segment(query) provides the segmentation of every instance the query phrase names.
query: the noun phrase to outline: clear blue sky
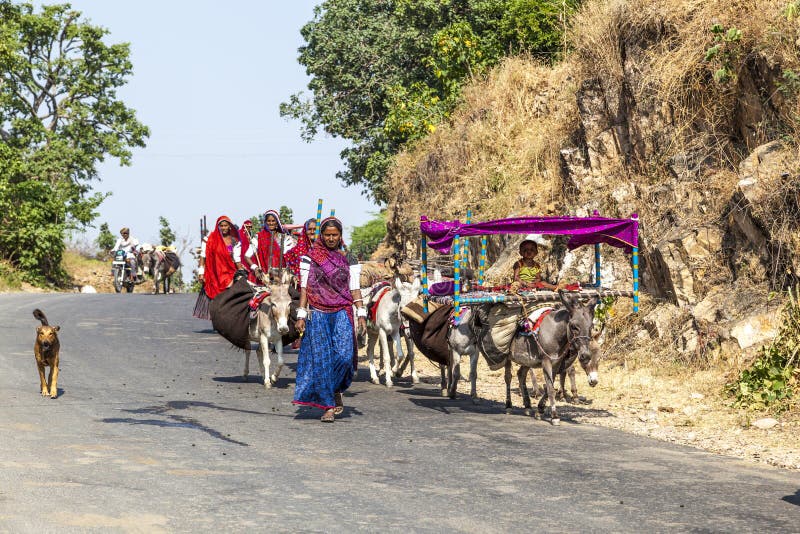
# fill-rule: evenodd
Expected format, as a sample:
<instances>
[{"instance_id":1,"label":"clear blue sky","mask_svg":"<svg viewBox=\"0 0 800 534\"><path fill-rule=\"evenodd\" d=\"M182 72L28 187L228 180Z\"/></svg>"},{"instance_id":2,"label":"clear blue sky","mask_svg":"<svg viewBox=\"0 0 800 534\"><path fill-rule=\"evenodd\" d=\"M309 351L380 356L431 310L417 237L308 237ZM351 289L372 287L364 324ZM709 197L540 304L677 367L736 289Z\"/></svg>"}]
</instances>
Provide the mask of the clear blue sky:
<instances>
[{"instance_id":1,"label":"clear blue sky","mask_svg":"<svg viewBox=\"0 0 800 534\"><path fill-rule=\"evenodd\" d=\"M286 205L294 211L295 223L315 215L317 198L323 198L325 215L333 207L347 229L365 223L378 208L365 198L357 188L345 188L334 176L343 166L338 154L346 145L341 140L323 136L308 144L300 139L300 124L279 117L278 106L292 93L306 89L308 81L304 68L297 63L298 47L304 43L298 30L312 18L315 0L267 1L140 0L133 2L102 0L75 0L70 3L94 23L110 30L106 43L130 42L134 74L119 95L152 130L146 148L135 151L131 167L120 167L117 160L109 160L100 166L100 182L94 183L94 190L114 193L101 206L96 226L106 221L116 236L120 227L129 226L139 241L158 242L158 216L166 216L177 235L190 234L197 242L201 215L206 215L211 226L220 214L228 214L238 225L244 218ZM98 232L90 229L85 237L92 240Z\"/></svg>"}]
</instances>

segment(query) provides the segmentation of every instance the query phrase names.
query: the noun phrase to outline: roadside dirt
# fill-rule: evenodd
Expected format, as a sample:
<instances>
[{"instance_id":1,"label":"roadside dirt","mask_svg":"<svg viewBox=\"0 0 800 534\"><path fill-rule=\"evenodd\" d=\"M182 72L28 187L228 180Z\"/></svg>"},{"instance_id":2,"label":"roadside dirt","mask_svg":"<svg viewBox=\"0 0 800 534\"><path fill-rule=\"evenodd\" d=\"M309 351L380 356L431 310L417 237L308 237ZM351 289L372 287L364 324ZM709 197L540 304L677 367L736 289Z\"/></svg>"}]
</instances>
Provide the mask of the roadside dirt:
<instances>
[{"instance_id":1,"label":"roadside dirt","mask_svg":"<svg viewBox=\"0 0 800 534\"><path fill-rule=\"evenodd\" d=\"M591 389L582 370L576 374L579 396L585 398L584 403L557 402L563 425L569 421L593 424L665 441L678 443L724 455L783 468L800 470L800 421L797 417L773 416L779 422L770 429L756 428L753 423L768 416L734 409L722 394L724 387L720 372L705 371L681 373L673 369L658 370L643 368L630 368L621 362L606 361L601 364L599 385ZM505 403L505 384L502 370L490 371L482 359L478 368L477 394L481 402ZM418 354L415 360L421 381L438 384L440 380L439 368ZM513 414L522 416L523 412L515 368L512 383ZM458 387L459 395L469 395L469 382L462 379ZM469 374L469 362L464 358L461 368L464 376ZM537 369L537 381L543 386L541 371Z\"/></svg>"}]
</instances>

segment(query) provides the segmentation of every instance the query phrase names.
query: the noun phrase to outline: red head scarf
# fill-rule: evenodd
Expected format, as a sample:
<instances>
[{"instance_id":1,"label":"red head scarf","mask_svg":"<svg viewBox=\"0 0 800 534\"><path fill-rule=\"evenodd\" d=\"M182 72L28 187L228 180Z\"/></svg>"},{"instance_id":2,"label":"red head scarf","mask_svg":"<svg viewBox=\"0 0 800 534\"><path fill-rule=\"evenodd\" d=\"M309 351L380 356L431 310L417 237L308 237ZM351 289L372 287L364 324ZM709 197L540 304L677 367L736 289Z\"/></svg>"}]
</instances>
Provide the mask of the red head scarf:
<instances>
[{"instance_id":1,"label":"red head scarf","mask_svg":"<svg viewBox=\"0 0 800 534\"><path fill-rule=\"evenodd\" d=\"M278 268L282 266L282 253L281 249L280 236L283 232L283 228L278 211L273 210L269 210L264 213L262 230L258 233L258 248L257 252L261 269L266 270L269 268ZM278 226L274 233L270 232L266 219L271 215L278 221Z\"/></svg>"},{"instance_id":2,"label":"red head scarf","mask_svg":"<svg viewBox=\"0 0 800 534\"><path fill-rule=\"evenodd\" d=\"M209 235L206 247L204 286L206 295L211 299L227 288L232 282L236 267L231 254L219 229L219 224L223 221L227 221L231 226L232 245L236 245L237 239L233 224L230 218L226 216L221 216L217 220L214 230Z\"/></svg>"},{"instance_id":3,"label":"red head scarf","mask_svg":"<svg viewBox=\"0 0 800 534\"><path fill-rule=\"evenodd\" d=\"M287 252L284 256L285 261L287 266L292 269L297 277L300 278L300 258L308 253L311 248L312 244L307 235L307 231L310 223L317 220L313 218L308 220L304 223L302 232L299 237L297 245Z\"/></svg>"}]
</instances>

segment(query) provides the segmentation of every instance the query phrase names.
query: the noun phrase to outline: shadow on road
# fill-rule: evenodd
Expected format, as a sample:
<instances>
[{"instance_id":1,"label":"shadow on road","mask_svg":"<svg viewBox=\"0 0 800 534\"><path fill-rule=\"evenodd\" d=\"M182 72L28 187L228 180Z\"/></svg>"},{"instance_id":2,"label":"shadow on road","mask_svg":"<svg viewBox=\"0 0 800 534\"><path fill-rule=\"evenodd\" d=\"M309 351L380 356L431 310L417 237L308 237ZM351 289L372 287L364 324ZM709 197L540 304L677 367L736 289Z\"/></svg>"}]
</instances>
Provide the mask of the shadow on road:
<instances>
[{"instance_id":1,"label":"shadow on road","mask_svg":"<svg viewBox=\"0 0 800 534\"><path fill-rule=\"evenodd\" d=\"M166 420L158 419L114 418L105 418L100 421L107 423L121 423L135 425L149 425L166 428L186 428L199 430L217 439L242 446L249 446L249 444L230 438L229 434L225 435L218 431L206 426L194 418L169 412L176 410L188 410L194 408L205 408L223 411L229 411L259 415L275 415L264 412L231 408L217 405L213 403L194 401L169 401L163 405L134 409L122 410L132 414L143 414L158 415L166 418Z\"/></svg>"},{"instance_id":2,"label":"shadow on road","mask_svg":"<svg viewBox=\"0 0 800 534\"><path fill-rule=\"evenodd\" d=\"M480 398L476 404L468 397L460 395L455 399L440 396L440 390L407 389L397 392L411 396L410 401L420 407L447 413L463 412L493 414L506 413L505 403ZM565 403L558 403L557 408L562 422L573 422L572 418L581 417L597 418L604 417L612 417L611 413L605 410L588 408L580 405ZM520 406L515 406L509 415L532 417ZM536 411L536 402L534 402L531 414Z\"/></svg>"},{"instance_id":3,"label":"shadow on road","mask_svg":"<svg viewBox=\"0 0 800 534\"><path fill-rule=\"evenodd\" d=\"M788 495L783 497L782 500L788 503L792 504L796 506L800 506L800 490L797 490L794 495Z\"/></svg>"}]
</instances>

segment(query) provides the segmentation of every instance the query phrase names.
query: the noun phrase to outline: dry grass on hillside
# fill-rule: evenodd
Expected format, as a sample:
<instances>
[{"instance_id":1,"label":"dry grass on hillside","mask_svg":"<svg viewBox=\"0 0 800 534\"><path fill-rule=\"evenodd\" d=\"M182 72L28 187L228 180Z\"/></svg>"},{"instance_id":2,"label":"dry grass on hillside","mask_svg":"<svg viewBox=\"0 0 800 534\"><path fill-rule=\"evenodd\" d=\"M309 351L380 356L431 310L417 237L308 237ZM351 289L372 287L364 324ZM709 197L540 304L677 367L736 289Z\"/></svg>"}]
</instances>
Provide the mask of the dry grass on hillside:
<instances>
[{"instance_id":1,"label":"dry grass on hillside","mask_svg":"<svg viewBox=\"0 0 800 534\"><path fill-rule=\"evenodd\" d=\"M554 69L523 58L509 58L484 81L466 89L464 95L465 104L455 113L451 125L444 125L418 146L400 155L390 178L395 220L409 236L416 236L419 214L445 219L462 218L468 208L480 219L504 217L512 213L532 212L555 213L560 208L561 180L558 172L559 148L566 141L577 119L577 109L574 102L574 83L567 64Z\"/></svg>"}]
</instances>

